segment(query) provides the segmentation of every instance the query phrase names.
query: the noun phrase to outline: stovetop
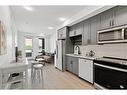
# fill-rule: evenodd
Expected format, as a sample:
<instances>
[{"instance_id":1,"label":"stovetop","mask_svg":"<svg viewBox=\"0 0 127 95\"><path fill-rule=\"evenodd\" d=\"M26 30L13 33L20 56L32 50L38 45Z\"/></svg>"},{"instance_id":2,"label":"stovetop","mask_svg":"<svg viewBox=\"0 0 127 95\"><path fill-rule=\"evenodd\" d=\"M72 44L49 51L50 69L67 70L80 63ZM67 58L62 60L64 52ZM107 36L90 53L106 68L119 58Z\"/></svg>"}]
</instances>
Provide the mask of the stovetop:
<instances>
[{"instance_id":1,"label":"stovetop","mask_svg":"<svg viewBox=\"0 0 127 95\"><path fill-rule=\"evenodd\" d=\"M127 59L116 58L112 57L108 57L104 56L105 57L97 58L96 61L100 61L103 62L101 61L105 62L116 63L116 64L127 65Z\"/></svg>"}]
</instances>

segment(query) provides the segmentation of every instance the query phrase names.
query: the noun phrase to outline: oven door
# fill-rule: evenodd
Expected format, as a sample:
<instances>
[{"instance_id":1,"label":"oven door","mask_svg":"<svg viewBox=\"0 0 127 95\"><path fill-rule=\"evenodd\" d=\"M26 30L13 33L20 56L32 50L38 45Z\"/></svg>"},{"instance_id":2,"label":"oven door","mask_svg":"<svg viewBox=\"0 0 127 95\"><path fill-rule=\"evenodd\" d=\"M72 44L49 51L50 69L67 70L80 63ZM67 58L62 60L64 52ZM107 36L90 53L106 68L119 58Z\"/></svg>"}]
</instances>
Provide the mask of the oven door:
<instances>
[{"instance_id":1,"label":"oven door","mask_svg":"<svg viewBox=\"0 0 127 95\"><path fill-rule=\"evenodd\" d=\"M96 84L97 87L97 85L103 88L112 89L127 89L127 70L125 69L113 67L100 64L94 63L94 68L95 72L94 70L95 76L95 83L93 84Z\"/></svg>"}]
</instances>

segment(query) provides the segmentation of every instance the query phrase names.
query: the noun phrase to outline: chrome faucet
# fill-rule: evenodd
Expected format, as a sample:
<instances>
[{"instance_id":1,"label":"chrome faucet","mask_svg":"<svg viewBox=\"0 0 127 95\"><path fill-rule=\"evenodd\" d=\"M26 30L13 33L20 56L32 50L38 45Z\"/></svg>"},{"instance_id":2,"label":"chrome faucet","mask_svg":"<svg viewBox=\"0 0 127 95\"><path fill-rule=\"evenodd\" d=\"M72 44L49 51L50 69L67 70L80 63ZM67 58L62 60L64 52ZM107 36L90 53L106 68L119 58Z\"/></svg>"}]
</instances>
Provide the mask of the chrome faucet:
<instances>
[{"instance_id":1,"label":"chrome faucet","mask_svg":"<svg viewBox=\"0 0 127 95\"><path fill-rule=\"evenodd\" d=\"M77 50L78 48L78 54L81 54L80 49L80 48L77 44L75 48Z\"/></svg>"}]
</instances>

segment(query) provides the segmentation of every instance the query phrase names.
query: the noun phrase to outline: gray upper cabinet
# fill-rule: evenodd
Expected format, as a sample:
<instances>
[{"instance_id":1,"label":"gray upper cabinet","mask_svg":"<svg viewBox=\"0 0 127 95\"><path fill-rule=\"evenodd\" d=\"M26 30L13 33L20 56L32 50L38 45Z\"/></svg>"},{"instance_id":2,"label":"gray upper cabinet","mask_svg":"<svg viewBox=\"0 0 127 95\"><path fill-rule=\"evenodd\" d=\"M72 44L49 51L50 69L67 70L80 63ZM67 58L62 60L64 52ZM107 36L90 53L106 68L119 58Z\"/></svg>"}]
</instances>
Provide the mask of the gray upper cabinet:
<instances>
[{"instance_id":1,"label":"gray upper cabinet","mask_svg":"<svg viewBox=\"0 0 127 95\"><path fill-rule=\"evenodd\" d=\"M80 23L76 24L70 27L69 33L69 37L77 36L78 35L82 35L83 29L83 23Z\"/></svg>"},{"instance_id":2,"label":"gray upper cabinet","mask_svg":"<svg viewBox=\"0 0 127 95\"><path fill-rule=\"evenodd\" d=\"M76 35L81 35L83 31L83 23L80 23L76 25L75 34Z\"/></svg>"},{"instance_id":3,"label":"gray upper cabinet","mask_svg":"<svg viewBox=\"0 0 127 95\"><path fill-rule=\"evenodd\" d=\"M86 45L90 43L90 21L88 20L84 22L83 32L82 43L84 45Z\"/></svg>"},{"instance_id":4,"label":"gray upper cabinet","mask_svg":"<svg viewBox=\"0 0 127 95\"><path fill-rule=\"evenodd\" d=\"M127 24L127 19L126 21L127 17L127 6L117 6L104 12L100 14L100 29L99 30L105 29L113 27Z\"/></svg>"},{"instance_id":5,"label":"gray upper cabinet","mask_svg":"<svg viewBox=\"0 0 127 95\"><path fill-rule=\"evenodd\" d=\"M97 31L99 30L100 26L99 27L100 21L99 16L95 16L94 18L93 16L90 20L90 44L95 45L97 44Z\"/></svg>"},{"instance_id":6,"label":"gray upper cabinet","mask_svg":"<svg viewBox=\"0 0 127 95\"><path fill-rule=\"evenodd\" d=\"M121 25L127 24L127 6L119 6L115 8L114 13L114 25L118 26Z\"/></svg>"},{"instance_id":7,"label":"gray upper cabinet","mask_svg":"<svg viewBox=\"0 0 127 95\"><path fill-rule=\"evenodd\" d=\"M64 27L60 29L58 31L58 39L66 39L67 27Z\"/></svg>"},{"instance_id":8,"label":"gray upper cabinet","mask_svg":"<svg viewBox=\"0 0 127 95\"><path fill-rule=\"evenodd\" d=\"M82 44L85 45L89 45L89 44L93 45L97 44L97 32L99 29L99 27L100 23L99 25L100 21L99 16L95 16L85 21L84 22L84 28L82 40Z\"/></svg>"},{"instance_id":9,"label":"gray upper cabinet","mask_svg":"<svg viewBox=\"0 0 127 95\"><path fill-rule=\"evenodd\" d=\"M74 30L75 32L75 26L71 26L69 30L69 37L71 37L75 36Z\"/></svg>"},{"instance_id":10,"label":"gray upper cabinet","mask_svg":"<svg viewBox=\"0 0 127 95\"><path fill-rule=\"evenodd\" d=\"M113 20L114 16L113 13L113 9L109 9L111 10L108 10L100 14L100 30L108 28L111 28L113 25Z\"/></svg>"}]
</instances>

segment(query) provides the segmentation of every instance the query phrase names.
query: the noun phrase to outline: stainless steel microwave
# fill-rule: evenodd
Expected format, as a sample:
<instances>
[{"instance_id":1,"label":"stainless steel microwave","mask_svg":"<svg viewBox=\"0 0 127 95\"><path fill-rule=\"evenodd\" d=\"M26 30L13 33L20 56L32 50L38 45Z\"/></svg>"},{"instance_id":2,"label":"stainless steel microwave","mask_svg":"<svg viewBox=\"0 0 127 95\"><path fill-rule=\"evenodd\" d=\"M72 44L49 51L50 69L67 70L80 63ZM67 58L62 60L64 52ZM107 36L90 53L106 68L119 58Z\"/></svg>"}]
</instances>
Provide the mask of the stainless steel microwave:
<instances>
[{"instance_id":1,"label":"stainless steel microwave","mask_svg":"<svg viewBox=\"0 0 127 95\"><path fill-rule=\"evenodd\" d=\"M108 43L121 42L127 42L127 26L120 26L122 27L117 27L109 29L98 31L98 35L97 36L98 40L98 44L99 44L103 43L101 44Z\"/></svg>"}]
</instances>

